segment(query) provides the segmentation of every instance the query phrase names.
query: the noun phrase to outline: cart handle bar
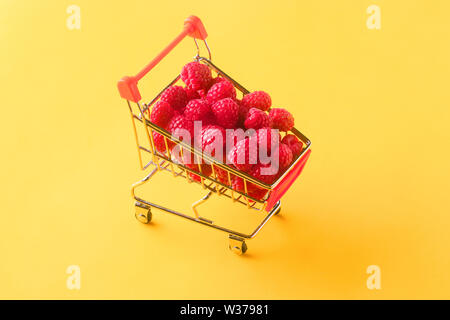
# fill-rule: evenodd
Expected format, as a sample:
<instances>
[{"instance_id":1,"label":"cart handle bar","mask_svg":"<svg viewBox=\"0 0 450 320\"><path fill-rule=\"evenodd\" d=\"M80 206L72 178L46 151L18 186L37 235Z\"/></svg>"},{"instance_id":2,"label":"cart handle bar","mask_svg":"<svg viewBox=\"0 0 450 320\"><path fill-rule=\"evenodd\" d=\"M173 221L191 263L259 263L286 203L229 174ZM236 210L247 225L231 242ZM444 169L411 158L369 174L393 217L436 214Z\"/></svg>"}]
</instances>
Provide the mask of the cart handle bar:
<instances>
[{"instance_id":1,"label":"cart handle bar","mask_svg":"<svg viewBox=\"0 0 450 320\"><path fill-rule=\"evenodd\" d=\"M151 70L171 51L187 36L193 37L194 39L205 40L207 37L207 33L203 24L199 18L192 15L187 18L184 22L184 26L183 31L146 66L135 76L124 76L118 83L118 89L122 98L137 103L142 99L137 85L139 80L141 79Z\"/></svg>"}]
</instances>

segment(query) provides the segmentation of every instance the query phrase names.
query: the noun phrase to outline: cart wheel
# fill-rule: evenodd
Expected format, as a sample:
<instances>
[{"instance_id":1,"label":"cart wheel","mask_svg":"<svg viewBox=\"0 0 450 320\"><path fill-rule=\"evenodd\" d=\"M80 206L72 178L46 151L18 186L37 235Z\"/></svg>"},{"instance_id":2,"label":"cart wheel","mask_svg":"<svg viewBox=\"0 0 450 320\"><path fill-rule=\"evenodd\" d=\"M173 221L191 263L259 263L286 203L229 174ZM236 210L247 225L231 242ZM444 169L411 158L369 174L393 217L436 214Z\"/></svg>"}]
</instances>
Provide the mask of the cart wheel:
<instances>
[{"instance_id":1,"label":"cart wheel","mask_svg":"<svg viewBox=\"0 0 450 320\"><path fill-rule=\"evenodd\" d=\"M244 239L231 235L229 235L229 249L238 255L240 255L244 254L247 250L248 248L246 244Z\"/></svg>"},{"instance_id":2,"label":"cart wheel","mask_svg":"<svg viewBox=\"0 0 450 320\"><path fill-rule=\"evenodd\" d=\"M151 207L150 209L150 207L139 202L136 202L135 205L135 216L137 220L144 224L148 224L152 219Z\"/></svg>"}]
</instances>

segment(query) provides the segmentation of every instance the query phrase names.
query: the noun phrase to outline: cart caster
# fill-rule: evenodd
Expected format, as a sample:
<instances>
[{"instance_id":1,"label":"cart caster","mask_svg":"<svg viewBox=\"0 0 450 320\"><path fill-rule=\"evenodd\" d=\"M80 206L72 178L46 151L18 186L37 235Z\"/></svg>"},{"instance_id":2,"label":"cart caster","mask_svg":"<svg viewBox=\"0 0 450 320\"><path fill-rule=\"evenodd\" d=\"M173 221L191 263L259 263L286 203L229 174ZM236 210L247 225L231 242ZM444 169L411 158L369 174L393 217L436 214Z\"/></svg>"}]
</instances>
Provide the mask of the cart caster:
<instances>
[{"instance_id":1,"label":"cart caster","mask_svg":"<svg viewBox=\"0 0 450 320\"><path fill-rule=\"evenodd\" d=\"M152 217L151 208L148 206L139 202L136 202L135 205L135 216L137 220L144 224L148 224L152 219Z\"/></svg>"},{"instance_id":2,"label":"cart caster","mask_svg":"<svg viewBox=\"0 0 450 320\"><path fill-rule=\"evenodd\" d=\"M231 235L229 235L229 249L238 255L240 255L244 254L247 250L248 249L244 239Z\"/></svg>"}]
</instances>

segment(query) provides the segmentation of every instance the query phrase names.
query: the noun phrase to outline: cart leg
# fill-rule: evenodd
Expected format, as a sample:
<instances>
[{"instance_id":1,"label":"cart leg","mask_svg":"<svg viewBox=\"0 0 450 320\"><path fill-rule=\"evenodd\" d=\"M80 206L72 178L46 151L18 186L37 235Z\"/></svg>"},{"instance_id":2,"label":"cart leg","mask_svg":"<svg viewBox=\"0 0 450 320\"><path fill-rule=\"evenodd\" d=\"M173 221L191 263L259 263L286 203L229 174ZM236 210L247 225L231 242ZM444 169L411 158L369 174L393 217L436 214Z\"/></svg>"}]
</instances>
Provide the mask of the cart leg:
<instances>
[{"instance_id":1,"label":"cart leg","mask_svg":"<svg viewBox=\"0 0 450 320\"><path fill-rule=\"evenodd\" d=\"M210 197L212 193L210 190L206 195L199 200L197 201L192 204L192 210L194 211L196 218L209 223L211 224L214 222L210 220L200 217L197 210L197 206L198 206L207 201Z\"/></svg>"},{"instance_id":2,"label":"cart leg","mask_svg":"<svg viewBox=\"0 0 450 320\"><path fill-rule=\"evenodd\" d=\"M248 249L244 239L230 234L229 237L229 249L238 255L240 255L244 254L247 250Z\"/></svg>"},{"instance_id":3,"label":"cart leg","mask_svg":"<svg viewBox=\"0 0 450 320\"><path fill-rule=\"evenodd\" d=\"M279 206L278 207L275 212L274 215L278 215L280 213L281 209L281 201L278 201Z\"/></svg>"},{"instance_id":4,"label":"cart leg","mask_svg":"<svg viewBox=\"0 0 450 320\"><path fill-rule=\"evenodd\" d=\"M143 204L139 202L135 202L135 215L136 219L142 223L147 224L152 220L152 215L150 206Z\"/></svg>"}]
</instances>

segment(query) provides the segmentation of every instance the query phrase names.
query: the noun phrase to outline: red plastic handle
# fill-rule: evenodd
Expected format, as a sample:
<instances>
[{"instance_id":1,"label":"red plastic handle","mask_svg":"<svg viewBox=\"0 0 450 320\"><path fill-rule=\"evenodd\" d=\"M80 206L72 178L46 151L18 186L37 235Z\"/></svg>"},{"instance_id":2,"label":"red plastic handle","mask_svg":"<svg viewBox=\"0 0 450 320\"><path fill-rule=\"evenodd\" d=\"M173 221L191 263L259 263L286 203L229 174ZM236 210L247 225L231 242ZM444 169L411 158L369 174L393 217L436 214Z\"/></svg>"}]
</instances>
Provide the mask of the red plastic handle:
<instances>
[{"instance_id":1,"label":"red plastic handle","mask_svg":"<svg viewBox=\"0 0 450 320\"><path fill-rule=\"evenodd\" d=\"M141 96L137 84L140 79L141 79L151 70L188 35L191 37L201 40L205 40L207 37L207 33L203 24L199 18L195 16L189 16L184 22L184 26L183 31L146 66L135 76L124 76L118 83L118 89L121 97L130 101L137 102L141 101Z\"/></svg>"}]
</instances>

